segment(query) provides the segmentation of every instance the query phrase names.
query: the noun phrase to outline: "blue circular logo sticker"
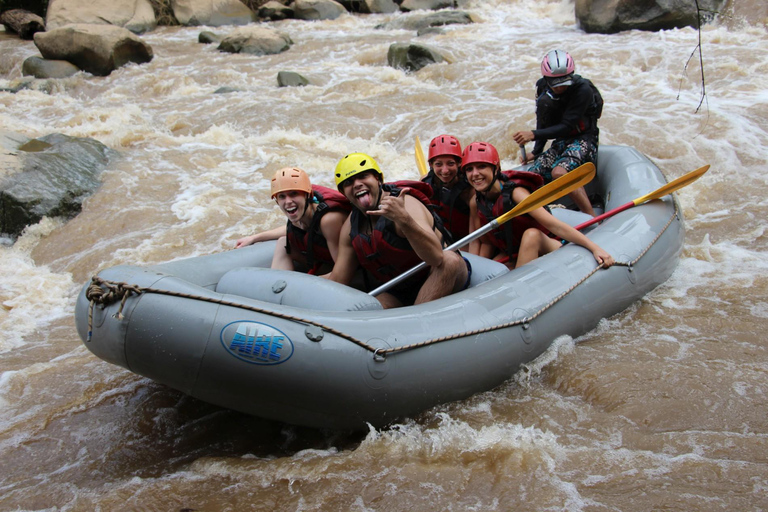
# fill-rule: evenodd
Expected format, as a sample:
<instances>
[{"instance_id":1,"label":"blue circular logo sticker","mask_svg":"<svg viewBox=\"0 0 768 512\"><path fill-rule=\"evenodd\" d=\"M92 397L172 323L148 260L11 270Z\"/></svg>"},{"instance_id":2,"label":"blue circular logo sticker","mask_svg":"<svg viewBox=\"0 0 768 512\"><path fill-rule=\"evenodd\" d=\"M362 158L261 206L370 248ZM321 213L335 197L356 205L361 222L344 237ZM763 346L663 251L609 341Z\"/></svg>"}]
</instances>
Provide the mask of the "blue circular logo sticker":
<instances>
[{"instance_id":1,"label":"blue circular logo sticker","mask_svg":"<svg viewBox=\"0 0 768 512\"><path fill-rule=\"evenodd\" d=\"M273 365L280 364L288 360L293 354L294 346L289 337L281 331L271 326L262 323L250 321L236 321L225 326L221 332L221 342L225 349L233 356L249 363L261 365Z\"/></svg>"}]
</instances>

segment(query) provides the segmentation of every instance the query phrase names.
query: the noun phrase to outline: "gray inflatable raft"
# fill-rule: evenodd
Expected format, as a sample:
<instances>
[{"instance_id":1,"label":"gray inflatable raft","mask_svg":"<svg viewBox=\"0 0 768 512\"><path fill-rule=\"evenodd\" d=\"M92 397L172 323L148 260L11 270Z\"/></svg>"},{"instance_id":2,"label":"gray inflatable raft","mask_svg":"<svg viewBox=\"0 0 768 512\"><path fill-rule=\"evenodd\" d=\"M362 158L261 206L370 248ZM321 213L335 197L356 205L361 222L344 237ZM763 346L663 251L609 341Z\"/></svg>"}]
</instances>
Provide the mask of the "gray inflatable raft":
<instances>
[{"instance_id":1,"label":"gray inflatable raft","mask_svg":"<svg viewBox=\"0 0 768 512\"><path fill-rule=\"evenodd\" d=\"M579 336L594 328L600 319L618 313L665 281L677 266L684 239L682 216L674 197L668 196L611 216L587 234L620 263L609 269L599 269L589 250L570 244L519 269L508 271L503 265L468 254L474 270L471 288L427 304L384 311L373 297L361 291L309 275L269 269L274 243L264 243L223 253L180 260L150 267L120 266L104 270L82 289L76 307L77 329L86 346L100 358L205 401L261 417L305 426L350 429L381 426L441 403L462 399L505 382L524 364L542 354L559 335ZM656 166L634 149L617 146L601 146L597 176L588 189L604 198L606 212L655 190L667 182ZM565 216L573 225L584 219L574 211Z\"/></svg>"}]
</instances>

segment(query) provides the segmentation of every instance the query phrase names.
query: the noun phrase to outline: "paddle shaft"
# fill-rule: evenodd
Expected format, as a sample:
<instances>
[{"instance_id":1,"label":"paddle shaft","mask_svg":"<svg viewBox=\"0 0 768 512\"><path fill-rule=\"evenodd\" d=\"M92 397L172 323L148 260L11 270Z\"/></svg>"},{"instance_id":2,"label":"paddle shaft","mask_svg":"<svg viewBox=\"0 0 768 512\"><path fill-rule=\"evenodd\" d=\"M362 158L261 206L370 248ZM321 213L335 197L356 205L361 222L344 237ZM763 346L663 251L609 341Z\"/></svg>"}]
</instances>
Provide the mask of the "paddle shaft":
<instances>
[{"instance_id":1,"label":"paddle shaft","mask_svg":"<svg viewBox=\"0 0 768 512\"><path fill-rule=\"evenodd\" d=\"M509 211L444 249L446 251L453 251L479 238L513 218L544 206L580 187L585 185L595 176L595 166L591 163L587 163L557 179L533 192ZM376 296L408 278L427 266L424 261L409 270L385 283L370 292L369 295Z\"/></svg>"},{"instance_id":2,"label":"paddle shaft","mask_svg":"<svg viewBox=\"0 0 768 512\"><path fill-rule=\"evenodd\" d=\"M593 218L574 227L577 230L581 230L591 225L638 205L642 204L651 200L658 199L675 191L691 183L707 172L710 166L705 165L680 177L652 192Z\"/></svg>"}]
</instances>

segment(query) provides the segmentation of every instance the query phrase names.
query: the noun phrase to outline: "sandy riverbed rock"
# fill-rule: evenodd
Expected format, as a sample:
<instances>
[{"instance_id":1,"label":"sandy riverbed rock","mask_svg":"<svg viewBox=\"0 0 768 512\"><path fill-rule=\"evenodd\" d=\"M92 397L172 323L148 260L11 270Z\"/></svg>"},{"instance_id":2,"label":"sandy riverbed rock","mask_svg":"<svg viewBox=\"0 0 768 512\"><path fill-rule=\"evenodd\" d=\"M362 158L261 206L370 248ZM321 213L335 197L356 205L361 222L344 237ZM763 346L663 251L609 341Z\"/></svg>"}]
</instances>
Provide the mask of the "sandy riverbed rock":
<instances>
[{"instance_id":1,"label":"sandy riverbed rock","mask_svg":"<svg viewBox=\"0 0 768 512\"><path fill-rule=\"evenodd\" d=\"M35 34L34 41L44 59L55 60L66 60L83 70L98 76L107 76L114 70L131 62L139 64L151 61L153 57L152 48L138 37L125 28L107 25L76 24Z\"/></svg>"},{"instance_id":2,"label":"sandy riverbed rock","mask_svg":"<svg viewBox=\"0 0 768 512\"><path fill-rule=\"evenodd\" d=\"M171 4L175 17L182 25L193 26L203 25L216 27L226 25L246 25L256 20L256 14L239 0L172 0Z\"/></svg>"},{"instance_id":3,"label":"sandy riverbed rock","mask_svg":"<svg viewBox=\"0 0 768 512\"><path fill-rule=\"evenodd\" d=\"M46 17L46 26L48 30L58 28L72 24L102 24L123 27L135 33L142 33L153 29L156 25L154 10L149 0L50 0Z\"/></svg>"}]
</instances>

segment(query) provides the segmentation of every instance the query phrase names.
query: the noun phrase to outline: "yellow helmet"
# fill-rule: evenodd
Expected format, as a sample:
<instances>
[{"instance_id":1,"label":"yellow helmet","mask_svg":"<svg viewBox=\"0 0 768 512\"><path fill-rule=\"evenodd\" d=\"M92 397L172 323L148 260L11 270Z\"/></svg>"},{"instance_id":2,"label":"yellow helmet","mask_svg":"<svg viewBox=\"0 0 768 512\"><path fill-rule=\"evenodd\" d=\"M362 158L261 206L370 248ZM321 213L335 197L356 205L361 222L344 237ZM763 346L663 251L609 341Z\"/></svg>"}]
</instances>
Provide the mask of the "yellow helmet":
<instances>
[{"instance_id":1,"label":"yellow helmet","mask_svg":"<svg viewBox=\"0 0 768 512\"><path fill-rule=\"evenodd\" d=\"M310 180L306 172L299 168L295 167L288 167L277 171L271 181L271 197L274 198L280 192L293 190L300 191L310 194L312 191Z\"/></svg>"},{"instance_id":2,"label":"yellow helmet","mask_svg":"<svg viewBox=\"0 0 768 512\"><path fill-rule=\"evenodd\" d=\"M337 188L341 189L341 183L347 179L361 173L372 170L378 173L382 182L384 179L383 174L375 160L367 154L361 153L351 153L340 160L337 165L335 171L335 180Z\"/></svg>"}]
</instances>

